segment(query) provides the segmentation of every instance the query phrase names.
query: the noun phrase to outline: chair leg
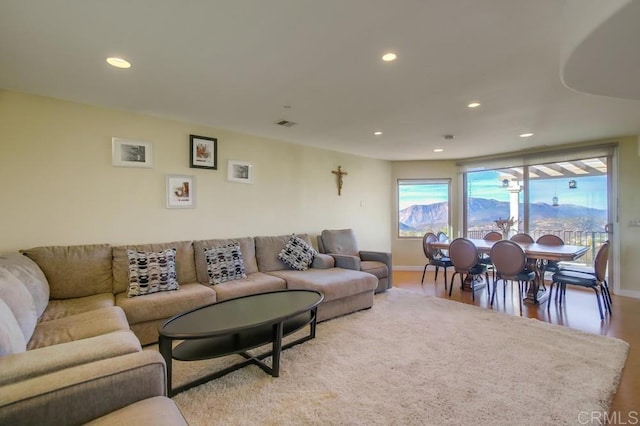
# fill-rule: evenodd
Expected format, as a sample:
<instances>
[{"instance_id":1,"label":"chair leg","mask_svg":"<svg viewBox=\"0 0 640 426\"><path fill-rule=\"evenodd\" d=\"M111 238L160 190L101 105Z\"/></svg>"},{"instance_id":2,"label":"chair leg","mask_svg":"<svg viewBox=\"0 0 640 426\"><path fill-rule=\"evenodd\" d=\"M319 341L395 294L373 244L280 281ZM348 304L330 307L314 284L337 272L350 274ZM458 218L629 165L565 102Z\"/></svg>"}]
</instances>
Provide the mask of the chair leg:
<instances>
[{"instance_id":1,"label":"chair leg","mask_svg":"<svg viewBox=\"0 0 640 426\"><path fill-rule=\"evenodd\" d=\"M493 291L491 295L491 299L490 306L493 307L494 299L495 299L495 295L497 291L497 281L494 277L493 282Z\"/></svg>"},{"instance_id":2,"label":"chair leg","mask_svg":"<svg viewBox=\"0 0 640 426\"><path fill-rule=\"evenodd\" d=\"M451 279L449 287L449 297L451 297L452 293L453 285L455 277L455 275L459 273L459 272L455 271L451 278Z\"/></svg>"},{"instance_id":3,"label":"chair leg","mask_svg":"<svg viewBox=\"0 0 640 426\"><path fill-rule=\"evenodd\" d=\"M447 291L447 267L443 267L444 273L444 279L445 291Z\"/></svg>"},{"instance_id":4,"label":"chair leg","mask_svg":"<svg viewBox=\"0 0 640 426\"><path fill-rule=\"evenodd\" d=\"M424 280L426 272L426 271L428 264L425 264L425 268L424 266L421 282L421 285L423 285Z\"/></svg>"},{"instance_id":5,"label":"chair leg","mask_svg":"<svg viewBox=\"0 0 640 426\"><path fill-rule=\"evenodd\" d=\"M603 282L600 286L600 293L601 293L604 304L605 310L608 314L610 316L612 315L612 311L611 304L608 297L607 296L606 292L607 290Z\"/></svg>"},{"instance_id":6,"label":"chair leg","mask_svg":"<svg viewBox=\"0 0 640 426\"><path fill-rule=\"evenodd\" d=\"M488 271L485 272L485 277L488 294L488 297L491 297L490 283L489 278Z\"/></svg>"},{"instance_id":7,"label":"chair leg","mask_svg":"<svg viewBox=\"0 0 640 426\"><path fill-rule=\"evenodd\" d=\"M437 286L437 278L439 270L439 267L437 266L435 266L435 274L434 281Z\"/></svg>"},{"instance_id":8,"label":"chair leg","mask_svg":"<svg viewBox=\"0 0 640 426\"><path fill-rule=\"evenodd\" d=\"M600 295L598 291L595 287L592 287L596 295L598 307L600 315L601 320L604 320L604 317L602 308L600 300Z\"/></svg>"},{"instance_id":9,"label":"chair leg","mask_svg":"<svg viewBox=\"0 0 640 426\"><path fill-rule=\"evenodd\" d=\"M520 316L522 316L522 287L520 282L518 282L518 287L519 291L518 296L519 304L519 308Z\"/></svg>"},{"instance_id":10,"label":"chair leg","mask_svg":"<svg viewBox=\"0 0 640 426\"><path fill-rule=\"evenodd\" d=\"M549 295L547 301L547 309L550 310L552 296L553 294L554 283L553 280L550 284L549 289ZM556 298L557 296L557 291L556 293Z\"/></svg>"},{"instance_id":11,"label":"chair leg","mask_svg":"<svg viewBox=\"0 0 640 426\"><path fill-rule=\"evenodd\" d=\"M602 288L605 290L606 296L609 302L609 306L612 306L612 302L611 295L609 290L607 281L605 279L602 284Z\"/></svg>"}]
</instances>

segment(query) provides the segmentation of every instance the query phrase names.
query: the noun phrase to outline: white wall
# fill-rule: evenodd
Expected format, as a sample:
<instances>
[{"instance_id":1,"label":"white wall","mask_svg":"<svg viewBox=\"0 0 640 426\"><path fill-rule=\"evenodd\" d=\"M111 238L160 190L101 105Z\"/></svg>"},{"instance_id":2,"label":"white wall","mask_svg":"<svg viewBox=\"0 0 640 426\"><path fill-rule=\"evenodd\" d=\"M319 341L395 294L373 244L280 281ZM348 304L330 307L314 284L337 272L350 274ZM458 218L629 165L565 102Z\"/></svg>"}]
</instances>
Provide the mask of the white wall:
<instances>
[{"instance_id":1,"label":"white wall","mask_svg":"<svg viewBox=\"0 0 640 426\"><path fill-rule=\"evenodd\" d=\"M0 90L0 252L42 245L62 245L104 242L114 244L297 233L317 234L323 229L354 228L362 249L390 251L389 202L392 184L390 163L182 122ZM113 167L111 163L111 140L113 136L153 142L155 166L151 169ZM167 174L195 175L197 209L165 209L165 178ZM189 168L189 134L218 138L218 171ZM255 184L227 182L227 159L253 162L255 166ZM337 195L336 177L331 173L339 164L346 173L341 197Z\"/></svg>"}]
</instances>

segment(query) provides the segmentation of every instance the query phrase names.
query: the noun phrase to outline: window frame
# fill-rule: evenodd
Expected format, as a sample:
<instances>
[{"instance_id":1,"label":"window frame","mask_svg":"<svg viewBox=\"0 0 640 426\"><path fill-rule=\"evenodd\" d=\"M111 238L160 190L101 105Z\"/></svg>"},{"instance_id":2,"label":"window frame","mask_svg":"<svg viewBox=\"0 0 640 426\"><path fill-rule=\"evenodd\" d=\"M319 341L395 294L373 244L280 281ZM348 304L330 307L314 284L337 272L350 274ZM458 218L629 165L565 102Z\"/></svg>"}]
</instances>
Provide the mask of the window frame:
<instances>
[{"instance_id":1,"label":"window frame","mask_svg":"<svg viewBox=\"0 0 640 426\"><path fill-rule=\"evenodd\" d=\"M446 185L447 189L446 193L447 197L447 235L451 235L452 225L452 178L398 178L396 184L396 202L395 204L396 210L395 214L396 218L396 238L401 240L422 239L424 235L416 236L404 236L400 234L400 206L401 186L406 185Z\"/></svg>"}]
</instances>

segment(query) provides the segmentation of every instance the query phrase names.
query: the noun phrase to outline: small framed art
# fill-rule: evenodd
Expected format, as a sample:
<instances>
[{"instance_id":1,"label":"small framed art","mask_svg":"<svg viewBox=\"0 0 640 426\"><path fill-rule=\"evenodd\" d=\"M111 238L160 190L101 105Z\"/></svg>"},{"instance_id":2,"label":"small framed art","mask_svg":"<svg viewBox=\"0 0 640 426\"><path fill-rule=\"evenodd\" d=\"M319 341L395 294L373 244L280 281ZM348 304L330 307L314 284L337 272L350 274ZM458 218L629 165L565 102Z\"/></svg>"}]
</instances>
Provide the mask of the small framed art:
<instances>
[{"instance_id":1,"label":"small framed art","mask_svg":"<svg viewBox=\"0 0 640 426\"><path fill-rule=\"evenodd\" d=\"M228 163L228 181L243 183L253 183L254 175L254 167L252 163L243 161L229 160Z\"/></svg>"},{"instance_id":2,"label":"small framed art","mask_svg":"<svg viewBox=\"0 0 640 426\"><path fill-rule=\"evenodd\" d=\"M166 208L195 208L195 176L173 175L167 175L166 180Z\"/></svg>"},{"instance_id":3,"label":"small framed art","mask_svg":"<svg viewBox=\"0 0 640 426\"><path fill-rule=\"evenodd\" d=\"M126 139L114 137L112 139L112 165L120 167L130 167L153 168L153 146L151 142Z\"/></svg>"},{"instance_id":4,"label":"small framed art","mask_svg":"<svg viewBox=\"0 0 640 426\"><path fill-rule=\"evenodd\" d=\"M202 136L190 135L190 167L193 168L217 169L217 139Z\"/></svg>"}]
</instances>

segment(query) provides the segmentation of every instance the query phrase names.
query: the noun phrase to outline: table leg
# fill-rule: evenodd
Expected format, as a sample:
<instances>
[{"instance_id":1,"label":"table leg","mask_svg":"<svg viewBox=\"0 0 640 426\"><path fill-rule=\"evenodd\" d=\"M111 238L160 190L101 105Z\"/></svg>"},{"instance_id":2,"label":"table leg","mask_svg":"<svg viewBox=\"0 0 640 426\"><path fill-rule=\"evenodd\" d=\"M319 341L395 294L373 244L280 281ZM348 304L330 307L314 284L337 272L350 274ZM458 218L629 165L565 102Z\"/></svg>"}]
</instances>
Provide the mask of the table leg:
<instances>
[{"instance_id":1,"label":"table leg","mask_svg":"<svg viewBox=\"0 0 640 426\"><path fill-rule=\"evenodd\" d=\"M527 294L523 301L527 305L535 305L543 303L548 298L548 294L545 290L540 290L544 279L545 269L545 262L541 260L537 260L534 265L534 269L536 276L535 280L533 282L529 287Z\"/></svg>"},{"instance_id":2,"label":"table leg","mask_svg":"<svg viewBox=\"0 0 640 426\"><path fill-rule=\"evenodd\" d=\"M161 335L159 338L159 351L165 360L167 377L166 384L167 382L167 395L172 396L171 391L172 393L172 339L166 337Z\"/></svg>"},{"instance_id":3,"label":"table leg","mask_svg":"<svg viewBox=\"0 0 640 426\"><path fill-rule=\"evenodd\" d=\"M282 346L282 339L283 335L284 321L274 325L274 334L272 356L272 377L279 377L279 370L280 358Z\"/></svg>"}]
</instances>

